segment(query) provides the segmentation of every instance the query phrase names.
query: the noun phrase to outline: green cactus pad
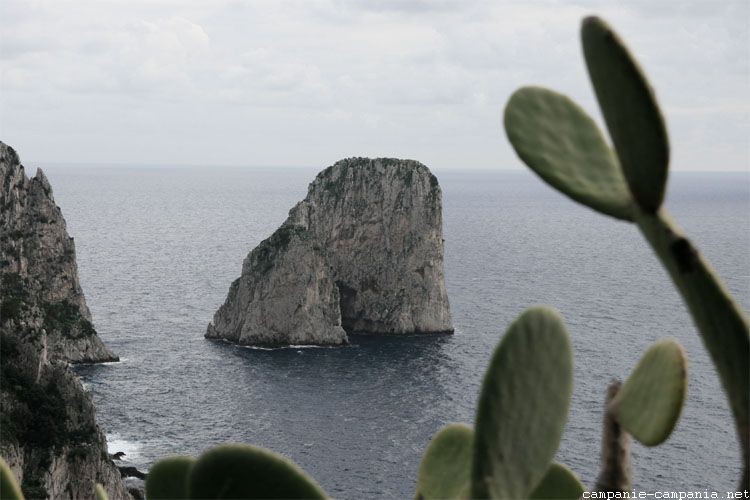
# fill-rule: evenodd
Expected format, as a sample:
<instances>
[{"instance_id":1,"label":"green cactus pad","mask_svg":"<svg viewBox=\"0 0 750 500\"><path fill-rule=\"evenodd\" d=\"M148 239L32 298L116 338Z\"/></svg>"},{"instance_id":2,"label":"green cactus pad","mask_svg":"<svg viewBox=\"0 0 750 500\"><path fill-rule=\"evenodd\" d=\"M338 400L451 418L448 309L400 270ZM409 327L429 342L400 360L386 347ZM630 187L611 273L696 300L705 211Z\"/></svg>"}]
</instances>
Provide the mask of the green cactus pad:
<instances>
[{"instance_id":1,"label":"green cactus pad","mask_svg":"<svg viewBox=\"0 0 750 500\"><path fill-rule=\"evenodd\" d=\"M150 499L188 499L188 479L191 468L195 462L194 458L186 456L172 456L160 460L150 468L146 481L146 496Z\"/></svg>"},{"instance_id":2,"label":"green cactus pad","mask_svg":"<svg viewBox=\"0 0 750 500\"><path fill-rule=\"evenodd\" d=\"M530 497L533 500L579 500L585 491L585 488L575 474L565 466L555 462L550 467L541 482L532 493Z\"/></svg>"},{"instance_id":3,"label":"green cactus pad","mask_svg":"<svg viewBox=\"0 0 750 500\"><path fill-rule=\"evenodd\" d=\"M451 424L440 430L432 439L424 454L418 473L416 499L429 499L433 498L448 499L468 498L473 448L473 429L465 424Z\"/></svg>"},{"instance_id":4,"label":"green cactus pad","mask_svg":"<svg viewBox=\"0 0 750 500\"><path fill-rule=\"evenodd\" d=\"M109 500L108 494L104 488L101 484L95 483L94 487L94 491L96 499L97 500Z\"/></svg>"},{"instance_id":5,"label":"green cactus pad","mask_svg":"<svg viewBox=\"0 0 750 500\"><path fill-rule=\"evenodd\" d=\"M562 319L556 311L545 307L535 307L527 310L511 325L493 355L481 389L476 419L474 452L472 470L472 497L479 498L514 499L528 498L547 472L557 449L565 425L572 388L572 357L570 344Z\"/></svg>"},{"instance_id":6,"label":"green cactus pad","mask_svg":"<svg viewBox=\"0 0 750 500\"><path fill-rule=\"evenodd\" d=\"M584 54L590 78L592 83L625 177L635 200L644 211L654 213L662 204L668 172L669 148L666 126L653 92L640 68L616 33L602 20L596 17L589 17L583 20L581 35Z\"/></svg>"},{"instance_id":7,"label":"green cactus pad","mask_svg":"<svg viewBox=\"0 0 750 500\"><path fill-rule=\"evenodd\" d=\"M620 425L644 445L655 446L665 441L671 433L678 420L685 397L687 385L687 361L681 345L675 339L666 339L655 343L645 353L636 367L610 404L612 411Z\"/></svg>"},{"instance_id":8,"label":"green cactus pad","mask_svg":"<svg viewBox=\"0 0 750 500\"><path fill-rule=\"evenodd\" d=\"M18 484L6 462L0 457L0 499L15 500L24 500L24 497Z\"/></svg>"},{"instance_id":9,"label":"green cactus pad","mask_svg":"<svg viewBox=\"0 0 750 500\"><path fill-rule=\"evenodd\" d=\"M571 198L600 212L624 220L632 220L633 202L617 159L597 126L584 110L566 96L544 88L536 87L523 87L512 95L505 108L504 122L506 133L520 159L545 181Z\"/></svg>"},{"instance_id":10,"label":"green cactus pad","mask_svg":"<svg viewBox=\"0 0 750 500\"><path fill-rule=\"evenodd\" d=\"M734 416L743 457L743 479L740 485L741 490L750 489L750 414L750 327L750 321L716 273L663 209L655 215L639 213L637 217L638 226L668 271L690 311L719 374Z\"/></svg>"},{"instance_id":11,"label":"green cactus pad","mask_svg":"<svg viewBox=\"0 0 750 500\"><path fill-rule=\"evenodd\" d=\"M282 498L293 499L297 498L316 499L327 498L323 490L296 465L282 456L263 448L246 445L220 445L205 452L192 467L189 477L189 497L194 498L218 499L223 498L264 498L273 499Z\"/></svg>"}]
</instances>

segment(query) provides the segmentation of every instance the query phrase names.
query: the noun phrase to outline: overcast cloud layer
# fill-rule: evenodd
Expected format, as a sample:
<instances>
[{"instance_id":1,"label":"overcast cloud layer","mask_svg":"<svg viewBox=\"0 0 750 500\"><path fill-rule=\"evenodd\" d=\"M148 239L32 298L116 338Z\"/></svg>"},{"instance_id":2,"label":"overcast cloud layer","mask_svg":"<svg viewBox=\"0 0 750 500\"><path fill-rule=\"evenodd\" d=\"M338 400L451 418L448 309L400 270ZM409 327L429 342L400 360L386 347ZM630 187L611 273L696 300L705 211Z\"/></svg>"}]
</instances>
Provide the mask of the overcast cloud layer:
<instances>
[{"instance_id":1,"label":"overcast cloud layer","mask_svg":"<svg viewBox=\"0 0 750 500\"><path fill-rule=\"evenodd\" d=\"M665 109L673 147L673 168L697 170L747 170L750 162L750 1L740 1L546 2L495 2L395 0L365 1L348 0L264 1L214 0L1 1L0 139L18 148L26 162L67 162L228 165L301 165L321 167L347 156L393 156L417 159L432 167L521 168L501 130L502 109L511 92L523 84L546 85L571 95L601 122L586 75L579 44L578 29L582 16L597 12L613 24L641 60Z\"/></svg>"}]
</instances>

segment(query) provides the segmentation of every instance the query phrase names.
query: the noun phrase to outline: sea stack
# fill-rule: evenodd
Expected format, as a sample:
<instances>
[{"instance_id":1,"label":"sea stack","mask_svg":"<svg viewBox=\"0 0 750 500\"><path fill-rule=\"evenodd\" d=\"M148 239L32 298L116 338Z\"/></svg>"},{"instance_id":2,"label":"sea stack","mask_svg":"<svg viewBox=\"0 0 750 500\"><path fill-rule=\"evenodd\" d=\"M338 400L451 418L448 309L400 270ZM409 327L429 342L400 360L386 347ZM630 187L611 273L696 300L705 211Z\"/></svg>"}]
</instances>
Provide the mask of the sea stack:
<instances>
[{"instance_id":1,"label":"sea stack","mask_svg":"<svg viewBox=\"0 0 750 500\"><path fill-rule=\"evenodd\" d=\"M347 343L347 333L382 334L453 333L453 328L444 281L441 189L436 178L427 167L416 161L385 158L350 158L338 162L319 173L308 189L307 197L292 208L287 219L277 231L251 251L243 263L241 276L232 283L226 300L209 324L206 337L222 339L245 345L281 346L286 345L339 345Z\"/></svg>"},{"instance_id":2,"label":"sea stack","mask_svg":"<svg viewBox=\"0 0 750 500\"><path fill-rule=\"evenodd\" d=\"M114 464L108 457L105 437L95 421L95 412L91 398L69 367L69 363L108 361L118 359L104 345L95 332L78 279L74 245L68 234L60 209L55 204L49 182L41 170L29 180L14 150L0 141L0 455L8 464L27 498L94 498L94 483L103 484L111 500L131 499Z\"/></svg>"},{"instance_id":3,"label":"sea stack","mask_svg":"<svg viewBox=\"0 0 750 500\"><path fill-rule=\"evenodd\" d=\"M51 186L42 170L38 168L34 177L28 178L15 150L0 142L0 263L4 301L3 320L21 313L22 308L36 307L43 321L40 326L46 331L48 351L53 357L73 363L116 361L117 357L106 347L96 333L78 277L74 240L68 235L64 218L54 199ZM33 304L17 296L11 302L9 296L17 292L34 299Z\"/></svg>"}]
</instances>

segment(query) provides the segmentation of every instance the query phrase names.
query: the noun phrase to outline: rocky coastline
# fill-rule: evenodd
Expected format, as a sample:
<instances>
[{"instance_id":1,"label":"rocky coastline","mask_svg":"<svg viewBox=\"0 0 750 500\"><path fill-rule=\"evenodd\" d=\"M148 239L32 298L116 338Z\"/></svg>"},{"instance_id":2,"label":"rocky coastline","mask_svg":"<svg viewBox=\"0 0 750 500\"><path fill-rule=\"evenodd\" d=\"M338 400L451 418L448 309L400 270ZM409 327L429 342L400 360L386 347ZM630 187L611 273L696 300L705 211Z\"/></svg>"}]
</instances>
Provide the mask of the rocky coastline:
<instances>
[{"instance_id":1,"label":"rocky coastline","mask_svg":"<svg viewBox=\"0 0 750 500\"><path fill-rule=\"evenodd\" d=\"M32 179L28 177L14 149L0 142L0 358L0 454L8 464L27 498L92 498L94 483L102 484L112 500L123 500L131 498L114 463L108 456L106 440L95 419L95 410L90 396L70 368L70 364L115 361L119 358L104 345L96 333L78 278L74 241L68 234L62 213L55 203L50 184L40 168Z\"/></svg>"}]
</instances>

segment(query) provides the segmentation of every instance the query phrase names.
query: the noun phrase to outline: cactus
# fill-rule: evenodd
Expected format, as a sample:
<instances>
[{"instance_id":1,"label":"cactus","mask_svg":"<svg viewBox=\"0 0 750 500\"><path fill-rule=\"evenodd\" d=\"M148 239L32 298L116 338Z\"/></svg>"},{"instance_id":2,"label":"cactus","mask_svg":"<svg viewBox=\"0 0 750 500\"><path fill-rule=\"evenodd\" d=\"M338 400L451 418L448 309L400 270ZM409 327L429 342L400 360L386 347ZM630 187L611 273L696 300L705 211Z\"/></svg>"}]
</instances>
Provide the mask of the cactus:
<instances>
[{"instance_id":1,"label":"cactus","mask_svg":"<svg viewBox=\"0 0 750 500\"><path fill-rule=\"evenodd\" d=\"M434 436L425 452L418 472L416 499L454 499L465 498L469 495L472 456L473 450L473 429L465 424L452 424L443 428Z\"/></svg>"},{"instance_id":2,"label":"cactus","mask_svg":"<svg viewBox=\"0 0 750 500\"><path fill-rule=\"evenodd\" d=\"M665 339L653 344L643 356L623 386L617 379L609 385L604 414L601 459L601 470L594 489L601 492L629 491L632 487L630 459L630 448L631 434L643 444L653 446L660 444L666 440L672 432L679 417L687 389L687 361L682 347L675 339Z\"/></svg>"},{"instance_id":3,"label":"cactus","mask_svg":"<svg viewBox=\"0 0 750 500\"><path fill-rule=\"evenodd\" d=\"M635 222L669 273L689 310L718 372L733 414L742 451L745 472L740 484L740 489L750 489L747 472L750 465L750 428L748 415L750 406L750 331L747 318L705 260L675 225L662 206L668 171L669 151L666 127L654 95L638 65L613 30L601 19L591 17L583 20L582 39L587 67L614 146L613 152L591 119L568 98L552 91L536 87L526 87L515 92L506 106L504 122L508 138L521 159L544 180L568 196L604 214Z\"/></svg>"},{"instance_id":4,"label":"cactus","mask_svg":"<svg viewBox=\"0 0 750 500\"><path fill-rule=\"evenodd\" d=\"M666 339L654 344L648 349L631 375L612 400L610 407L620 425L644 445L653 446L660 444L668 438L677 422L683 405L687 388L687 361L683 350L679 343L673 339Z\"/></svg>"},{"instance_id":5,"label":"cactus","mask_svg":"<svg viewBox=\"0 0 750 500\"><path fill-rule=\"evenodd\" d=\"M151 500L162 499L188 499L188 478L190 470L195 461L192 457L180 456L173 456L164 458L160 460L150 468L145 484L147 497Z\"/></svg>"},{"instance_id":6,"label":"cactus","mask_svg":"<svg viewBox=\"0 0 750 500\"><path fill-rule=\"evenodd\" d=\"M576 476L563 465L552 462L565 424L572 387L572 354L563 321L554 310L544 307L533 307L524 312L510 327L492 356L481 390L474 433L467 425L453 424L438 432L428 447L420 465L416 498L466 498L468 485L466 471L471 470L471 498L541 499L546 498L578 499L585 489ZM602 449L602 471L595 489L602 491L627 491L631 486L628 429L640 440L649 445L660 444L670 435L679 416L686 389L686 362L682 348L674 339L656 342L645 354L621 390L619 382L610 387L606 405Z\"/></svg>"},{"instance_id":7,"label":"cactus","mask_svg":"<svg viewBox=\"0 0 750 500\"><path fill-rule=\"evenodd\" d=\"M583 494L585 489L576 475L565 466L555 462L550 467L541 481L530 495L531 500L547 500L551 499L560 500L578 500Z\"/></svg>"},{"instance_id":8,"label":"cactus","mask_svg":"<svg viewBox=\"0 0 750 500\"><path fill-rule=\"evenodd\" d=\"M649 213L655 213L662 204L668 172L669 148L666 127L654 94L640 68L617 35L601 20L595 17L589 17L583 20L581 35L584 54L589 74L618 158L633 197L641 209Z\"/></svg>"},{"instance_id":9,"label":"cactus","mask_svg":"<svg viewBox=\"0 0 750 500\"><path fill-rule=\"evenodd\" d=\"M585 489L566 467L552 462L565 426L572 389L572 355L567 333L561 317L556 311L545 307L534 307L525 311L512 323L493 354L482 385L477 411L475 432L466 425L452 424L439 431L428 446L419 469L416 498L466 498L470 492L472 498L506 498L510 499L547 498L578 499Z\"/></svg>"},{"instance_id":10,"label":"cactus","mask_svg":"<svg viewBox=\"0 0 750 500\"><path fill-rule=\"evenodd\" d=\"M160 460L150 470L146 485L148 498L296 498L323 499L327 496L318 485L293 463L282 456L260 447L228 444L217 446L203 453L196 461L189 457L170 457Z\"/></svg>"},{"instance_id":11,"label":"cactus","mask_svg":"<svg viewBox=\"0 0 750 500\"><path fill-rule=\"evenodd\" d=\"M7 500L24 500L24 497L19 486L6 462L0 457L0 499Z\"/></svg>"},{"instance_id":12,"label":"cactus","mask_svg":"<svg viewBox=\"0 0 750 500\"><path fill-rule=\"evenodd\" d=\"M101 484L95 483L94 486L94 491L96 500L109 500L108 494L104 488Z\"/></svg>"},{"instance_id":13,"label":"cactus","mask_svg":"<svg viewBox=\"0 0 750 500\"><path fill-rule=\"evenodd\" d=\"M622 427L617 420L612 410L611 403L619 391L622 385L619 380L615 380L608 386L602 430L600 472L593 490L600 492L620 492L629 491L632 487L632 474L630 462L630 449L631 437Z\"/></svg>"},{"instance_id":14,"label":"cactus","mask_svg":"<svg viewBox=\"0 0 750 500\"><path fill-rule=\"evenodd\" d=\"M619 219L633 220L634 204L616 157L605 141L594 121L577 105L564 95L539 87L524 87L513 93L506 107L504 119L506 132L518 155L526 163L544 180L573 199L596 210Z\"/></svg>"},{"instance_id":15,"label":"cactus","mask_svg":"<svg viewBox=\"0 0 750 500\"><path fill-rule=\"evenodd\" d=\"M297 498L322 499L327 497L322 489L297 466L282 456L262 448L244 445L220 445L204 453L192 467L188 478L190 498Z\"/></svg>"},{"instance_id":16,"label":"cactus","mask_svg":"<svg viewBox=\"0 0 750 500\"><path fill-rule=\"evenodd\" d=\"M472 468L472 496L479 498L528 498L547 471L556 451L565 425L572 388L572 355L567 333L561 318L554 310L536 306L524 312L510 327L493 355L481 389L475 425L475 443Z\"/></svg>"},{"instance_id":17,"label":"cactus","mask_svg":"<svg viewBox=\"0 0 750 500\"><path fill-rule=\"evenodd\" d=\"M741 490L750 490L747 473L750 466L750 424L748 413L750 409L750 336L747 318L708 264L662 209L656 215L640 214L637 219L638 226L669 272L689 309L698 328L702 333L701 337L717 369L734 417L744 463L744 475L740 486Z\"/></svg>"}]
</instances>

